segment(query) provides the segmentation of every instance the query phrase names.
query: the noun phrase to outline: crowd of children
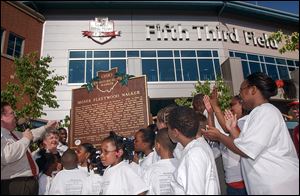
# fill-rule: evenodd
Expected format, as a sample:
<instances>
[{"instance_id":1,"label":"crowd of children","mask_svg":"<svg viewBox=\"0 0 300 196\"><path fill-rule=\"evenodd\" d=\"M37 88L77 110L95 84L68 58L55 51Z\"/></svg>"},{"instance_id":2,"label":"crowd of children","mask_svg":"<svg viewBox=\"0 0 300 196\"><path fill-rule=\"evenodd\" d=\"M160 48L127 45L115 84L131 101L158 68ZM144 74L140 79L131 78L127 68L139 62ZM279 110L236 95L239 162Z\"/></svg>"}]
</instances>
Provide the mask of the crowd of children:
<instances>
[{"instance_id":1,"label":"crowd of children","mask_svg":"<svg viewBox=\"0 0 300 196\"><path fill-rule=\"evenodd\" d=\"M107 137L102 140L99 150L89 143L85 143L78 146L76 150L65 149L66 141L58 142L64 149L62 155L51 152L51 148L46 146L58 145L57 139L40 149L37 160L40 169L39 182L39 195L53 194L100 195L180 195L184 194L207 195L217 195L221 194L222 181L226 182L227 194L234 195L261 194L299 194L299 160L294 146L281 114L278 109L268 102L269 98L276 93L276 86L274 81L264 74L260 73L251 74L241 85L240 95L232 98L230 105L230 109L223 112L218 104L217 90L215 88L210 97L199 94L194 97L193 108L172 105L162 109L158 112L156 126L152 125L139 130L134 134L134 139L123 137L111 131ZM43 138L44 144L51 134L58 138L55 132L47 132ZM216 163L220 155L224 166L220 169ZM225 171L225 179L220 179L219 173Z\"/></svg>"}]
</instances>

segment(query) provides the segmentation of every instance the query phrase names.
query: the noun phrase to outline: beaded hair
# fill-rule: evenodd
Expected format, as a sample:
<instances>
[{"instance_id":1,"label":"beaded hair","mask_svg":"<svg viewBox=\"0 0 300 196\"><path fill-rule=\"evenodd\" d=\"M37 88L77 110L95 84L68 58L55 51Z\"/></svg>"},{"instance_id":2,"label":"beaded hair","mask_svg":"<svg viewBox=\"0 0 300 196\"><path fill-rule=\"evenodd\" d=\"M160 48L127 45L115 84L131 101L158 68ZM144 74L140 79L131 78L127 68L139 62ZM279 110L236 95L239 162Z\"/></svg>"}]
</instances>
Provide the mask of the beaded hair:
<instances>
[{"instance_id":1,"label":"beaded hair","mask_svg":"<svg viewBox=\"0 0 300 196\"><path fill-rule=\"evenodd\" d=\"M133 160L134 152L134 140L129 138L124 137L117 135L114 131L110 131L109 136L102 141L109 141L113 142L117 149L118 150L122 149L124 153L123 154L121 158L123 159L121 160L127 160L131 161Z\"/></svg>"}]
</instances>

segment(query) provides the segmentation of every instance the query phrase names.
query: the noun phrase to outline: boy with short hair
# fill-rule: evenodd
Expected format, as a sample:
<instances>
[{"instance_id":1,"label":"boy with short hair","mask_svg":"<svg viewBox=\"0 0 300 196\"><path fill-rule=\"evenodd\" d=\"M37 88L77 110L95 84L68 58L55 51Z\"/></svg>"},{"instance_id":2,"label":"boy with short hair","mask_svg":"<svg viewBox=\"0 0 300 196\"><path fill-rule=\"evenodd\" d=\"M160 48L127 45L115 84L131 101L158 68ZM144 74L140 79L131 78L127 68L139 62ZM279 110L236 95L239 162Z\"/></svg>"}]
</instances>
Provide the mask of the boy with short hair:
<instances>
[{"instance_id":1,"label":"boy with short hair","mask_svg":"<svg viewBox=\"0 0 300 196\"><path fill-rule=\"evenodd\" d=\"M175 181L173 174L176 169L178 165L178 160L174 158L173 153L174 147L175 149L176 144L171 141L168 135L168 128L163 128L158 131L156 135L155 142L155 149L158 154L162 159L152 164L145 172L143 178L146 183L149 187L148 195L172 195L170 182Z\"/></svg>"},{"instance_id":2,"label":"boy with short hair","mask_svg":"<svg viewBox=\"0 0 300 196\"><path fill-rule=\"evenodd\" d=\"M172 183L172 187L175 191L178 186L183 190L185 194L193 194L197 195L208 194L220 194L220 188L217 170L213 153L210 147L207 143L202 136L196 140L195 138L199 128L199 117L195 111L190 108L183 106L172 109L169 114L167 119L168 129L168 133L172 141L181 143L184 148L182 154L178 167L174 174L176 182L176 184Z\"/></svg>"},{"instance_id":3,"label":"boy with short hair","mask_svg":"<svg viewBox=\"0 0 300 196\"><path fill-rule=\"evenodd\" d=\"M88 173L82 170L78 169L77 164L78 166L78 160L77 155L74 150L70 149L66 150L68 151L65 151L61 159L62 163L64 169L61 171L57 173L52 182L49 192L50 195L81 195L82 193L86 188L86 182L88 175Z\"/></svg>"}]
</instances>

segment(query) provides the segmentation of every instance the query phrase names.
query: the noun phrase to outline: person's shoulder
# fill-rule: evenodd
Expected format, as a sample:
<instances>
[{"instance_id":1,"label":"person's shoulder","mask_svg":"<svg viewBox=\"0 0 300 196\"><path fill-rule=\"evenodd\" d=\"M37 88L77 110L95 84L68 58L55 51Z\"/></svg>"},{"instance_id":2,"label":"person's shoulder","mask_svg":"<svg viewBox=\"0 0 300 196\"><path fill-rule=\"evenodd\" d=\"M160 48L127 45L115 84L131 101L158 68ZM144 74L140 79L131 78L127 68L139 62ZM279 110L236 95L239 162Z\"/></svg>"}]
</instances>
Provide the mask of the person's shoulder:
<instances>
[{"instance_id":1,"label":"person's shoulder","mask_svg":"<svg viewBox=\"0 0 300 196\"><path fill-rule=\"evenodd\" d=\"M72 170L72 173L77 174L79 175L88 177L89 175L88 171L87 171L80 169L76 169Z\"/></svg>"},{"instance_id":2,"label":"person's shoulder","mask_svg":"<svg viewBox=\"0 0 300 196\"><path fill-rule=\"evenodd\" d=\"M171 158L169 159L163 159L159 161L158 162L153 164L154 170L159 172L162 173L162 172L171 170L178 167L179 161L177 158Z\"/></svg>"},{"instance_id":3,"label":"person's shoulder","mask_svg":"<svg viewBox=\"0 0 300 196\"><path fill-rule=\"evenodd\" d=\"M152 164L144 171L151 173L152 172L160 171L162 166L161 160L159 160L159 161Z\"/></svg>"},{"instance_id":4,"label":"person's shoulder","mask_svg":"<svg viewBox=\"0 0 300 196\"><path fill-rule=\"evenodd\" d=\"M278 110L273 104L269 103L265 103L257 107L257 110L260 111L273 112L271 111L275 112L273 111L278 111Z\"/></svg>"},{"instance_id":5,"label":"person's shoulder","mask_svg":"<svg viewBox=\"0 0 300 196\"><path fill-rule=\"evenodd\" d=\"M254 117L256 118L260 118L274 116L278 115L278 113L280 113L278 109L273 105L269 103L263 103L265 104L261 104L261 105L254 108L249 115L249 119L250 119Z\"/></svg>"},{"instance_id":6,"label":"person's shoulder","mask_svg":"<svg viewBox=\"0 0 300 196\"><path fill-rule=\"evenodd\" d=\"M187 151L186 152L184 156L189 159L197 158L198 157L202 157L202 156L207 154L209 150L211 150L210 146L207 143L203 138L203 141L198 139L197 139L194 143L192 147Z\"/></svg>"},{"instance_id":7,"label":"person's shoulder","mask_svg":"<svg viewBox=\"0 0 300 196\"><path fill-rule=\"evenodd\" d=\"M67 172L68 170L63 169L58 172L57 173L55 176L55 178L62 175L67 175L65 174L69 172Z\"/></svg>"},{"instance_id":8,"label":"person's shoulder","mask_svg":"<svg viewBox=\"0 0 300 196\"><path fill-rule=\"evenodd\" d=\"M123 161L118 164L112 167L111 166L111 170L115 171L116 172L126 172L131 171L129 172L133 171L133 167L132 169L133 166L129 165L131 164L126 161Z\"/></svg>"}]
</instances>

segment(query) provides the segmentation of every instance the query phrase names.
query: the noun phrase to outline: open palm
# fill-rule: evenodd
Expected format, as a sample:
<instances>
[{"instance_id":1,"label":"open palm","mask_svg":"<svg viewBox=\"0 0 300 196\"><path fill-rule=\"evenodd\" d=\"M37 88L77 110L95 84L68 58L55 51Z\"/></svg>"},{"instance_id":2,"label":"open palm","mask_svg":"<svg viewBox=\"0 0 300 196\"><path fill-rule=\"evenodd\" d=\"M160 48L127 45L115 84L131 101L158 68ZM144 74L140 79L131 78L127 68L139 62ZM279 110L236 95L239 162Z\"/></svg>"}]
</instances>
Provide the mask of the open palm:
<instances>
[{"instance_id":1,"label":"open palm","mask_svg":"<svg viewBox=\"0 0 300 196\"><path fill-rule=\"evenodd\" d=\"M204 96L203 101L206 109L208 113L213 112L213 111L212 107L210 103L210 99L209 96L205 95Z\"/></svg>"},{"instance_id":2,"label":"open palm","mask_svg":"<svg viewBox=\"0 0 300 196\"><path fill-rule=\"evenodd\" d=\"M232 130L233 128L237 126L237 119L236 114L234 114L229 110L225 110L224 114L225 116L224 115L225 119L225 123L226 127L228 130Z\"/></svg>"}]
</instances>

